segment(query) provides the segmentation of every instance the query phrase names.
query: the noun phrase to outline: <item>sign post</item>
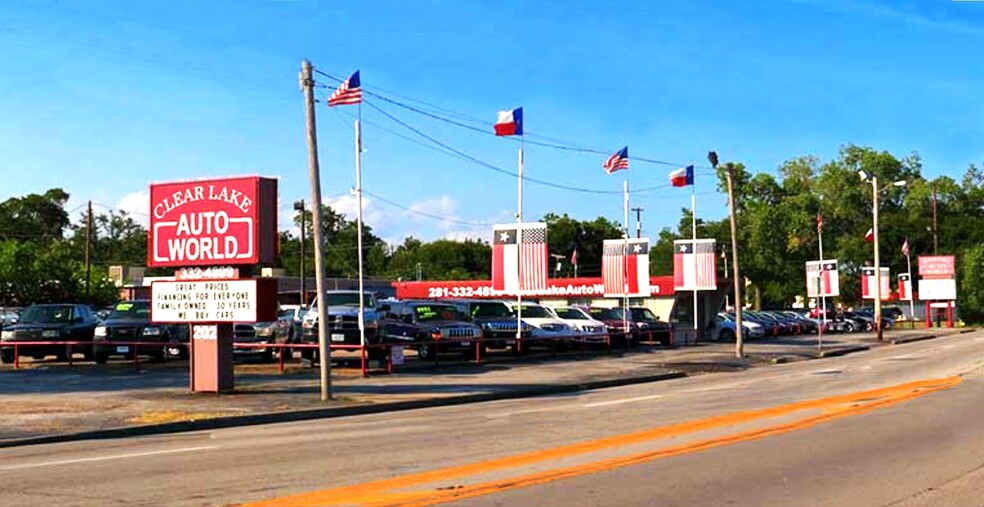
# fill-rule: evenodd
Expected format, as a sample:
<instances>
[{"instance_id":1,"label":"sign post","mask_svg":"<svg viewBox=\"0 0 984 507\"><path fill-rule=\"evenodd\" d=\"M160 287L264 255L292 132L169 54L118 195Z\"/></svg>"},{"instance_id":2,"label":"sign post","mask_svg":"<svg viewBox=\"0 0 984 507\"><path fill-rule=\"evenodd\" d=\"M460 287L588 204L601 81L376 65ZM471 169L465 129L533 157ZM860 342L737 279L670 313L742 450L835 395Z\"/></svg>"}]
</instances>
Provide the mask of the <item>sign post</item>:
<instances>
[{"instance_id":1,"label":"sign post","mask_svg":"<svg viewBox=\"0 0 984 507\"><path fill-rule=\"evenodd\" d=\"M945 309L947 316L947 327L953 327L953 306L957 298L956 291L955 268L955 255L942 255L940 256L918 256L918 271L920 276L918 292L921 300L926 301L926 319L927 327L932 326L932 313L941 309ZM933 301L941 301L941 303L933 303Z\"/></svg>"},{"instance_id":2,"label":"sign post","mask_svg":"<svg viewBox=\"0 0 984 507\"><path fill-rule=\"evenodd\" d=\"M240 269L248 273L255 264L274 264L277 254L277 180L257 177L237 177L150 185L150 225L148 233L148 267L178 267L174 281L154 282L151 287L151 322L190 324L190 391L195 392L228 392L234 389L233 354L233 322L251 323L276 320L276 279L239 279Z\"/></svg>"}]
</instances>

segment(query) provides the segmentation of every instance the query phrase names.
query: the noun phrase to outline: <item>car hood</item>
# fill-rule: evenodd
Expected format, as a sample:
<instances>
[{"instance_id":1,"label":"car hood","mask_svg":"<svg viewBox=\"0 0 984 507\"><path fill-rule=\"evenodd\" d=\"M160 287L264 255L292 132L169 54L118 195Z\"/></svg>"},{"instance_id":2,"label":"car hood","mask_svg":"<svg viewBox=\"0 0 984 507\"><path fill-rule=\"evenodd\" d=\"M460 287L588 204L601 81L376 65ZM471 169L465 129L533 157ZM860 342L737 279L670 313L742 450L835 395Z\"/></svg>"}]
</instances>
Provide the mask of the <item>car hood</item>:
<instances>
[{"instance_id":1,"label":"car hood","mask_svg":"<svg viewBox=\"0 0 984 507\"><path fill-rule=\"evenodd\" d=\"M526 323L535 326L539 327L546 324L556 324L567 325L566 323L560 320L552 318L529 318L525 317L521 319Z\"/></svg>"},{"instance_id":2,"label":"car hood","mask_svg":"<svg viewBox=\"0 0 984 507\"><path fill-rule=\"evenodd\" d=\"M151 324L149 319L113 319L104 321L101 325L106 327L141 326L146 326Z\"/></svg>"},{"instance_id":3,"label":"car hood","mask_svg":"<svg viewBox=\"0 0 984 507\"><path fill-rule=\"evenodd\" d=\"M55 330L59 330L70 326L66 323L46 324L35 324L29 323L21 324L16 324L4 327L3 331L34 331Z\"/></svg>"}]
</instances>

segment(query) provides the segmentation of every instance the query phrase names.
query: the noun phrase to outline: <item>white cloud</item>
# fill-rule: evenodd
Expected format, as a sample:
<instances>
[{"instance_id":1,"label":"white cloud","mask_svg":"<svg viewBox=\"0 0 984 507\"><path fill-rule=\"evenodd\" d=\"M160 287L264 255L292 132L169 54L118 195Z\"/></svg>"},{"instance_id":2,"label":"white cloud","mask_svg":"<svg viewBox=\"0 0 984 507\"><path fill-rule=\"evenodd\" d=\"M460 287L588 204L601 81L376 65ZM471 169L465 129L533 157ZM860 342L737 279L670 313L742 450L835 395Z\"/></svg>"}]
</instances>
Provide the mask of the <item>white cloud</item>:
<instances>
[{"instance_id":1,"label":"white cloud","mask_svg":"<svg viewBox=\"0 0 984 507\"><path fill-rule=\"evenodd\" d=\"M149 220L150 199L147 191L138 191L126 195L119 200L115 206L118 210L126 211L134 220L145 227L148 226Z\"/></svg>"}]
</instances>

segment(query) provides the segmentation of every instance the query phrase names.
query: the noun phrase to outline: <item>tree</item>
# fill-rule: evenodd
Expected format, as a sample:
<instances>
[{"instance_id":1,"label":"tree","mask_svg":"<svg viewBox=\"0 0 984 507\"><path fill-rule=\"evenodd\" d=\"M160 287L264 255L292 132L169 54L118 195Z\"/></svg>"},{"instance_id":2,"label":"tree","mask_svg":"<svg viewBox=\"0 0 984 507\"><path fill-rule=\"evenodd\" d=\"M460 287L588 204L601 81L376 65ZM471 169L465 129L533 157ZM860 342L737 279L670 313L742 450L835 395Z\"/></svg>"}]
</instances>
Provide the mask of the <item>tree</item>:
<instances>
[{"instance_id":1,"label":"tree","mask_svg":"<svg viewBox=\"0 0 984 507\"><path fill-rule=\"evenodd\" d=\"M14 197L0 203L0 240L7 239L15 239L46 244L62 238L63 231L69 224L69 218L64 206L69 198L69 194L59 188L49 190L43 194L32 194L22 197Z\"/></svg>"},{"instance_id":2,"label":"tree","mask_svg":"<svg viewBox=\"0 0 984 507\"><path fill-rule=\"evenodd\" d=\"M542 218L548 227L547 237L549 254L559 256L567 260L558 272L556 276L573 276L573 267L569 260L576 247L578 254L578 276L601 276L602 245L605 239L618 239L623 237L623 232L618 223L610 221L602 216L590 221L579 221L565 214L559 216L550 212Z\"/></svg>"}]
</instances>

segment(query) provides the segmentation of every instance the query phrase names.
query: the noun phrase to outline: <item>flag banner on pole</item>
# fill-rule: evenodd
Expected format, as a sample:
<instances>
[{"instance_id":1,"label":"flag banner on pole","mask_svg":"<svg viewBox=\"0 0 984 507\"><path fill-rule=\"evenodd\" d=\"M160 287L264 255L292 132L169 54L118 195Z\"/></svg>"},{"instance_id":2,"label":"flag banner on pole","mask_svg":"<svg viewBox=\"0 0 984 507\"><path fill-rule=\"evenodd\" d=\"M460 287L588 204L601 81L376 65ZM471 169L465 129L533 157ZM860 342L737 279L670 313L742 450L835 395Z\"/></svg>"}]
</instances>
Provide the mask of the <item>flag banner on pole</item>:
<instances>
[{"instance_id":1,"label":"flag banner on pole","mask_svg":"<svg viewBox=\"0 0 984 507\"><path fill-rule=\"evenodd\" d=\"M901 248L901 250L904 256L909 257L910 253L910 248L908 238L906 238Z\"/></svg>"},{"instance_id":2,"label":"flag banner on pole","mask_svg":"<svg viewBox=\"0 0 984 507\"><path fill-rule=\"evenodd\" d=\"M822 234L823 228L823 219L822 215L819 211L816 218L818 234Z\"/></svg>"},{"instance_id":3,"label":"flag banner on pole","mask_svg":"<svg viewBox=\"0 0 984 507\"><path fill-rule=\"evenodd\" d=\"M629 166L628 148L625 147L620 150L609 157L606 161L603 166L604 171L608 174L611 174L619 170L627 170Z\"/></svg>"},{"instance_id":4,"label":"flag banner on pole","mask_svg":"<svg viewBox=\"0 0 984 507\"><path fill-rule=\"evenodd\" d=\"M530 293L545 290L547 285L548 260L547 245L547 227L545 223L514 223L493 225L492 291L501 295L513 295Z\"/></svg>"},{"instance_id":5,"label":"flag banner on pole","mask_svg":"<svg viewBox=\"0 0 984 507\"><path fill-rule=\"evenodd\" d=\"M362 94L360 76L360 71L357 70L338 87L330 96L327 103L329 107L341 105L352 105L362 103Z\"/></svg>"},{"instance_id":6,"label":"flag banner on pole","mask_svg":"<svg viewBox=\"0 0 984 507\"><path fill-rule=\"evenodd\" d=\"M864 237L865 242L873 243L874 241L874 233L872 228L869 228Z\"/></svg>"},{"instance_id":7,"label":"flag banner on pole","mask_svg":"<svg viewBox=\"0 0 984 507\"><path fill-rule=\"evenodd\" d=\"M605 297L650 297L649 252L650 245L649 238L631 238L627 240L621 239L603 240L603 250L602 265L604 293Z\"/></svg>"},{"instance_id":8,"label":"flag banner on pole","mask_svg":"<svg viewBox=\"0 0 984 507\"><path fill-rule=\"evenodd\" d=\"M696 240L675 240L674 245L674 284L675 290L691 291L712 290L717 290L716 271L716 241L712 239L698 239Z\"/></svg>"},{"instance_id":9,"label":"flag banner on pole","mask_svg":"<svg viewBox=\"0 0 984 507\"><path fill-rule=\"evenodd\" d=\"M913 299L911 277L909 273L902 273L898 275L898 286L899 300L904 301L912 301Z\"/></svg>"},{"instance_id":10,"label":"flag banner on pole","mask_svg":"<svg viewBox=\"0 0 984 507\"><path fill-rule=\"evenodd\" d=\"M577 267L578 263L578 257L577 248L575 247L570 257L570 261L573 267Z\"/></svg>"},{"instance_id":11,"label":"flag banner on pole","mask_svg":"<svg viewBox=\"0 0 984 507\"><path fill-rule=\"evenodd\" d=\"M689 166L675 170L669 174L670 181L673 187L680 187L692 185L694 184L694 165L689 165Z\"/></svg>"},{"instance_id":12,"label":"flag banner on pole","mask_svg":"<svg viewBox=\"0 0 984 507\"><path fill-rule=\"evenodd\" d=\"M863 267L861 279L862 291L862 299L875 299L876 288L875 271L874 267ZM881 270L880 284L881 282L881 299L885 300L889 299L891 294L890 281L890 268L884 267Z\"/></svg>"},{"instance_id":13,"label":"flag banner on pole","mask_svg":"<svg viewBox=\"0 0 984 507\"><path fill-rule=\"evenodd\" d=\"M523 108L520 107L509 111L498 111L497 120L494 127L495 135L502 136L523 135Z\"/></svg>"},{"instance_id":14,"label":"flag banner on pole","mask_svg":"<svg viewBox=\"0 0 984 507\"><path fill-rule=\"evenodd\" d=\"M806 266L807 297L813 298L824 297L835 297L839 296L839 273L837 260L826 260L822 261L807 261Z\"/></svg>"}]
</instances>

